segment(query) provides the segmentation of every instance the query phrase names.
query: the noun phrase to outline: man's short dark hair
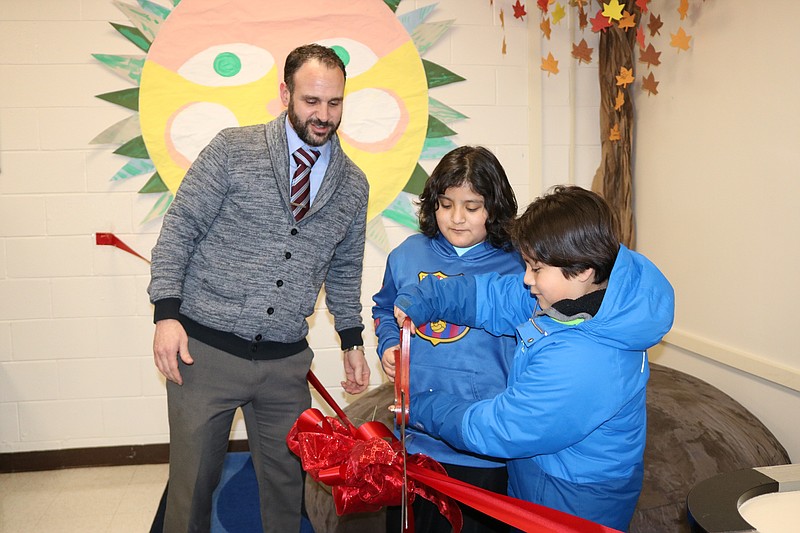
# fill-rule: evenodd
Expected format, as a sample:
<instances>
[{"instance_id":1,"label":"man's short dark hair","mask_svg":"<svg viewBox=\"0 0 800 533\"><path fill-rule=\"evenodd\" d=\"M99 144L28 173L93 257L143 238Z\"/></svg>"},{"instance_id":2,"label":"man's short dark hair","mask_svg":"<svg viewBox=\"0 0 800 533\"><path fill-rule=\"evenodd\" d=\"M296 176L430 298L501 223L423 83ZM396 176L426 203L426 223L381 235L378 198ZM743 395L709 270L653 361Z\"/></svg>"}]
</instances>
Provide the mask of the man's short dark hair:
<instances>
[{"instance_id":1,"label":"man's short dark hair","mask_svg":"<svg viewBox=\"0 0 800 533\"><path fill-rule=\"evenodd\" d=\"M290 93L294 91L294 74L306 63L311 60L317 60L322 64L329 68L339 68L346 80L346 69L343 61L336 53L333 49L317 44L313 43L298 47L291 51L285 60L284 71L284 81Z\"/></svg>"},{"instance_id":2,"label":"man's short dark hair","mask_svg":"<svg viewBox=\"0 0 800 533\"><path fill-rule=\"evenodd\" d=\"M560 268L567 278L573 277L589 268L594 268L594 283L602 283L609 278L620 247L620 228L617 216L604 199L600 195L577 186L556 186L548 193L532 202L521 216L512 224L511 231L512 240L524 256L541 263Z\"/></svg>"}]
</instances>

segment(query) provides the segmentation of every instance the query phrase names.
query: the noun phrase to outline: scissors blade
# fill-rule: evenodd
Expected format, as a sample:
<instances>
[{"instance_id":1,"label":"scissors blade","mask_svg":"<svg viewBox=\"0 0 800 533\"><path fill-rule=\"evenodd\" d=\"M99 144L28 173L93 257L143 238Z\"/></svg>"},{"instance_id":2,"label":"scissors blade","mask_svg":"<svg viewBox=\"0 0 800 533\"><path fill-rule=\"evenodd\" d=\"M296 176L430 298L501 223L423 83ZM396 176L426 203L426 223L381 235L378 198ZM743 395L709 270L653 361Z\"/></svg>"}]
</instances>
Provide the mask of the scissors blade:
<instances>
[{"instance_id":1,"label":"scissors blade","mask_svg":"<svg viewBox=\"0 0 800 533\"><path fill-rule=\"evenodd\" d=\"M409 529L408 516L408 489L407 466L406 437L405 433L406 427L406 393L403 389L401 392L401 421L400 432L402 448L403 462L403 484L401 508L402 530L405 531Z\"/></svg>"}]
</instances>

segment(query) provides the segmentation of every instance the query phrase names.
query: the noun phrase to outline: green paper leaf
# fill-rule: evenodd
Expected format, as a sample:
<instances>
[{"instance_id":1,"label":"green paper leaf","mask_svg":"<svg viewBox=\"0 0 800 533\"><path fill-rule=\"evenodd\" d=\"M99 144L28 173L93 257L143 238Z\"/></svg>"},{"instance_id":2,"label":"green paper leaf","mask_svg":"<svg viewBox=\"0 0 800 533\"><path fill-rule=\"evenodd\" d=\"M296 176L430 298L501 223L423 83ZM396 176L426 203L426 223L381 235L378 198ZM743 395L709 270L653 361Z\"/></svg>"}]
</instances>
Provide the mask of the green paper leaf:
<instances>
[{"instance_id":1,"label":"green paper leaf","mask_svg":"<svg viewBox=\"0 0 800 533\"><path fill-rule=\"evenodd\" d=\"M163 181L159 173L155 172L150 178L146 184L137 192L142 193L158 193L170 191L166 185Z\"/></svg>"},{"instance_id":2,"label":"green paper leaf","mask_svg":"<svg viewBox=\"0 0 800 533\"><path fill-rule=\"evenodd\" d=\"M407 183L402 191L412 194L417 195L421 194L429 177L426 171L417 163Z\"/></svg>"},{"instance_id":3,"label":"green paper leaf","mask_svg":"<svg viewBox=\"0 0 800 533\"><path fill-rule=\"evenodd\" d=\"M112 153L126 156L133 158L144 159L150 159L142 136L139 136L132 139L118 148Z\"/></svg>"},{"instance_id":4,"label":"green paper leaf","mask_svg":"<svg viewBox=\"0 0 800 533\"><path fill-rule=\"evenodd\" d=\"M366 235L368 240L378 246L383 252L388 253L390 250L387 233L381 217L376 217L367 222L366 231Z\"/></svg>"},{"instance_id":5,"label":"green paper leaf","mask_svg":"<svg viewBox=\"0 0 800 533\"><path fill-rule=\"evenodd\" d=\"M161 194L161 195L151 210L142 221L142 225L163 216L171 204L175 196L170 192L166 192Z\"/></svg>"},{"instance_id":6,"label":"green paper leaf","mask_svg":"<svg viewBox=\"0 0 800 533\"><path fill-rule=\"evenodd\" d=\"M445 34L450 28L455 20L448 20L446 21L431 23L425 23L418 26L413 32L411 36L416 48L420 54L423 54Z\"/></svg>"},{"instance_id":7,"label":"green paper leaf","mask_svg":"<svg viewBox=\"0 0 800 533\"><path fill-rule=\"evenodd\" d=\"M406 193L400 193L390 206L382 212L383 216L397 222L406 227L419 231L418 220L416 212L416 207L414 203L414 197Z\"/></svg>"},{"instance_id":8,"label":"green paper leaf","mask_svg":"<svg viewBox=\"0 0 800 533\"><path fill-rule=\"evenodd\" d=\"M469 118L465 115L446 105L439 101L429 97L429 114L444 123L449 124L458 120Z\"/></svg>"},{"instance_id":9,"label":"green paper leaf","mask_svg":"<svg viewBox=\"0 0 800 533\"><path fill-rule=\"evenodd\" d=\"M440 138L436 138L426 139L425 141L420 159L427 160L432 160L439 159L457 146L453 141L446 137L442 137Z\"/></svg>"},{"instance_id":10,"label":"green paper leaf","mask_svg":"<svg viewBox=\"0 0 800 533\"><path fill-rule=\"evenodd\" d=\"M431 4L402 15L397 17L409 35L411 35L418 26L425 21L432 12L436 6L436 4Z\"/></svg>"},{"instance_id":11,"label":"green paper leaf","mask_svg":"<svg viewBox=\"0 0 800 533\"><path fill-rule=\"evenodd\" d=\"M152 161L148 159L133 159L124 165L111 179L111 181L118 181L130 178L131 177L141 175L155 170L155 167Z\"/></svg>"},{"instance_id":12,"label":"green paper leaf","mask_svg":"<svg viewBox=\"0 0 800 533\"><path fill-rule=\"evenodd\" d=\"M451 136L456 134L456 132L450 128L444 123L433 116L429 116L428 125L426 136L428 138L437 138L442 137Z\"/></svg>"},{"instance_id":13,"label":"green paper leaf","mask_svg":"<svg viewBox=\"0 0 800 533\"><path fill-rule=\"evenodd\" d=\"M134 114L114 124L106 129L91 140L89 144L123 144L137 136L141 136L141 132L138 114Z\"/></svg>"},{"instance_id":14,"label":"green paper leaf","mask_svg":"<svg viewBox=\"0 0 800 533\"><path fill-rule=\"evenodd\" d=\"M117 0L113 0L113 3L147 39L151 42L155 39L160 24L164 19L157 15L131 5L123 3Z\"/></svg>"},{"instance_id":15,"label":"green paper leaf","mask_svg":"<svg viewBox=\"0 0 800 533\"><path fill-rule=\"evenodd\" d=\"M393 11L391 12L396 12L397 9L399 5L402 0L384 0L384 3Z\"/></svg>"},{"instance_id":16,"label":"green paper leaf","mask_svg":"<svg viewBox=\"0 0 800 533\"><path fill-rule=\"evenodd\" d=\"M102 54L92 54L94 58L98 60L117 74L128 80L132 81L138 85L140 82L142 69L145 61L145 57Z\"/></svg>"},{"instance_id":17,"label":"green paper leaf","mask_svg":"<svg viewBox=\"0 0 800 533\"><path fill-rule=\"evenodd\" d=\"M465 80L466 79L439 65L424 59L422 59L423 64L428 82L428 87L431 88L437 87Z\"/></svg>"},{"instance_id":18,"label":"green paper leaf","mask_svg":"<svg viewBox=\"0 0 800 533\"><path fill-rule=\"evenodd\" d=\"M140 6L144 9L160 18L163 22L172 11L162 6L149 1L150 0L137 0Z\"/></svg>"},{"instance_id":19,"label":"green paper leaf","mask_svg":"<svg viewBox=\"0 0 800 533\"><path fill-rule=\"evenodd\" d=\"M118 91L96 95L96 97L114 104L130 109L134 111L138 111L139 99L139 87L135 87Z\"/></svg>"},{"instance_id":20,"label":"green paper leaf","mask_svg":"<svg viewBox=\"0 0 800 533\"><path fill-rule=\"evenodd\" d=\"M145 52L149 51L152 42L148 39L136 28L111 22L110 24L121 34L132 43Z\"/></svg>"}]
</instances>

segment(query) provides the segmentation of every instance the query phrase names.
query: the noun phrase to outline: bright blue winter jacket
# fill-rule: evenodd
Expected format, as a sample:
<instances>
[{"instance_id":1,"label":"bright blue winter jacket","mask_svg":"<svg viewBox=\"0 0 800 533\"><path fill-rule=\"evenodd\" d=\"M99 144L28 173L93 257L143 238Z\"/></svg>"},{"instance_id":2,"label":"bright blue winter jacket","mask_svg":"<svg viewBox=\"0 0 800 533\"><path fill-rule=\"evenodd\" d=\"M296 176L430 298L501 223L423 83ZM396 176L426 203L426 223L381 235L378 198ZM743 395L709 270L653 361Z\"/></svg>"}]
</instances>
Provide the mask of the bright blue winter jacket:
<instances>
[{"instance_id":1,"label":"bright blue winter jacket","mask_svg":"<svg viewBox=\"0 0 800 533\"><path fill-rule=\"evenodd\" d=\"M645 257L622 246L617 257L603 301L595 316L589 320L563 323L537 311L522 276L487 275L439 280L427 279L418 285L401 290L395 303L417 324L439 318L456 323L474 325L499 335L516 331L518 344L506 391L492 399L470 402L436 390L411 396L409 423L462 449L509 459L509 495L570 513L621 530L627 529L641 490L646 429L645 389L649 374L646 350L659 342L672 326L674 311L674 291L664 275Z\"/></svg>"},{"instance_id":2,"label":"bright blue winter jacket","mask_svg":"<svg viewBox=\"0 0 800 533\"><path fill-rule=\"evenodd\" d=\"M417 335L412 337L410 347L410 393L433 389L448 392L466 400L478 400L491 398L502 392L506 386L516 344L514 334L496 336L482 330L443 322L419 324ZM393 314L397 291L409 285L415 285L425 276L448 277L494 272L502 274L516 274L524 272L524 264L518 252L499 249L484 241L460 256L449 242L440 234L432 239L420 234L413 234L389 254L381 289L373 298L375 305L372 310L378 342L378 354L382 357L385 351L399 343L400 331ZM443 463L474 467L505 467L505 462L454 449L444 441L408 427L406 446L409 453L422 453Z\"/></svg>"}]
</instances>

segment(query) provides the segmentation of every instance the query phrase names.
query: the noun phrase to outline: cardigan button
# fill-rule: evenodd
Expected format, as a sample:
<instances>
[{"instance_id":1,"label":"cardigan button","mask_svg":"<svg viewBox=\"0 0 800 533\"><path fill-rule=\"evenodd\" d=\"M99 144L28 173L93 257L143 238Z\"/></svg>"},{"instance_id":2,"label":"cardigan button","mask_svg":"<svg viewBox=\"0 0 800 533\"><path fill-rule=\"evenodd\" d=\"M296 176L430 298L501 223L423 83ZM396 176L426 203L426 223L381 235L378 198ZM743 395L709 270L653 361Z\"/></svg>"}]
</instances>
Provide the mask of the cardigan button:
<instances>
[{"instance_id":1,"label":"cardigan button","mask_svg":"<svg viewBox=\"0 0 800 533\"><path fill-rule=\"evenodd\" d=\"M272 315L274 312L274 308L271 307L267 309L267 313L268 315Z\"/></svg>"},{"instance_id":2,"label":"cardigan button","mask_svg":"<svg viewBox=\"0 0 800 533\"><path fill-rule=\"evenodd\" d=\"M282 280L277 280L276 284L278 288L279 287L282 287L284 283Z\"/></svg>"},{"instance_id":3,"label":"cardigan button","mask_svg":"<svg viewBox=\"0 0 800 533\"><path fill-rule=\"evenodd\" d=\"M297 228L293 228L290 232L292 236L297 235L298 231L298 229Z\"/></svg>"},{"instance_id":4,"label":"cardigan button","mask_svg":"<svg viewBox=\"0 0 800 533\"><path fill-rule=\"evenodd\" d=\"M290 252L286 252L285 254L285 258L288 259L292 258L291 257L291 253Z\"/></svg>"}]
</instances>

